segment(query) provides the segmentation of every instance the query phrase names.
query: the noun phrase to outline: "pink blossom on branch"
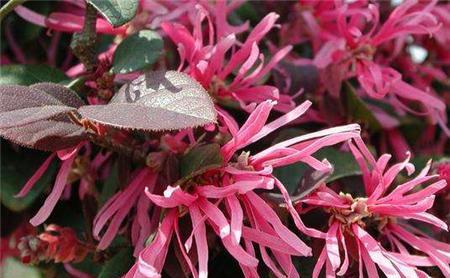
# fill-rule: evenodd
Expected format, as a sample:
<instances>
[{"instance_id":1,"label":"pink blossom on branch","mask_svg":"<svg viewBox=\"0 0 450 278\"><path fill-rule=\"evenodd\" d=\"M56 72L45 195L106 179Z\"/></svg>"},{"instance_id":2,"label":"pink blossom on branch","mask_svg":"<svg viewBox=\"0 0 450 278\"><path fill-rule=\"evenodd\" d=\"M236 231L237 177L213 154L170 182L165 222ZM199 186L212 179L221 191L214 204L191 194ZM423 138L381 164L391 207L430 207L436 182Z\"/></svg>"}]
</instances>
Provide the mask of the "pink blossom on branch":
<instances>
[{"instance_id":1,"label":"pink blossom on branch","mask_svg":"<svg viewBox=\"0 0 450 278\"><path fill-rule=\"evenodd\" d=\"M142 277L151 273L150 277L158 277L164 264L164 260L173 232L177 235L178 244L193 275L197 278L197 272L187 254L191 249L192 241L195 240L198 262L198 277L206 277L208 272L208 246L206 240L206 225L210 226L221 240L225 248L238 262L244 274L248 277L257 276L258 259L255 258L254 244L258 246L264 263L278 276L299 277L292 263L291 256L309 256L312 250L284 225L274 210L255 190L273 191L275 183L281 192L287 192L284 187L272 174L273 168L301 161L317 169L326 169L330 167L327 161L322 162L314 158L313 154L322 147L336 144L359 136L359 125L343 126L308 134L285 141L254 155L244 152L237 156L237 151L255 142L305 113L311 103L306 102L271 123L266 124L270 112L276 104L271 101L264 101L257 106L243 126L239 129L234 120L227 113L219 111L222 123L232 135L232 139L220 149L224 164L221 168L208 171L195 179L179 185L167 187L162 196L152 193L151 188L146 189L147 197L155 204L167 210L154 241L141 252L135 266L130 271L127 277ZM184 242L180 241L177 222L185 215L189 215L192 225L191 236ZM304 226L299 218L295 218L296 225L308 233L320 233ZM283 195L290 201L289 196ZM243 222L249 222L249 226Z\"/></svg>"},{"instance_id":2,"label":"pink blossom on branch","mask_svg":"<svg viewBox=\"0 0 450 278\"><path fill-rule=\"evenodd\" d=\"M19 6L15 8L15 12L24 20L39 26L47 28L51 30L74 33L79 32L82 30L84 22L84 17L85 1L62 1L63 3L58 4L62 11L53 12L47 17L35 12L30 9L23 6ZM103 18L97 18L96 27L96 31L103 34L120 35L125 35L127 28L126 26L115 28Z\"/></svg>"}]
</instances>

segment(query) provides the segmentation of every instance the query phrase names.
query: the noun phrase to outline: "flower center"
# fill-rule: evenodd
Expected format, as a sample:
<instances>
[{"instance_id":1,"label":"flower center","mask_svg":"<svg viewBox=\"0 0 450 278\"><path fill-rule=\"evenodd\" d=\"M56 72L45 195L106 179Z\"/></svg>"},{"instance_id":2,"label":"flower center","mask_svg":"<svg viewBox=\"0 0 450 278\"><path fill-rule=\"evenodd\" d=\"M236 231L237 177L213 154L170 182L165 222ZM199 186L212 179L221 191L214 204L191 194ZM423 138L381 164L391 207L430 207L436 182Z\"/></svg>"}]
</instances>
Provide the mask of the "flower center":
<instances>
[{"instance_id":1,"label":"flower center","mask_svg":"<svg viewBox=\"0 0 450 278\"><path fill-rule=\"evenodd\" d=\"M234 165L234 166L239 169L244 170L248 170L252 171L254 170L253 166L249 164L249 162L250 152L246 151L244 151L238 156L236 164L235 162Z\"/></svg>"},{"instance_id":2,"label":"flower center","mask_svg":"<svg viewBox=\"0 0 450 278\"><path fill-rule=\"evenodd\" d=\"M372 216L372 215L368 210L367 202L367 198L360 198L362 197L353 198L350 193L345 194L341 192L340 195L341 196L349 201L352 205L348 208L331 208L330 211L333 215L330 220L336 219L344 224L348 225L356 223L361 226L365 226L365 223L363 221L364 218Z\"/></svg>"}]
</instances>

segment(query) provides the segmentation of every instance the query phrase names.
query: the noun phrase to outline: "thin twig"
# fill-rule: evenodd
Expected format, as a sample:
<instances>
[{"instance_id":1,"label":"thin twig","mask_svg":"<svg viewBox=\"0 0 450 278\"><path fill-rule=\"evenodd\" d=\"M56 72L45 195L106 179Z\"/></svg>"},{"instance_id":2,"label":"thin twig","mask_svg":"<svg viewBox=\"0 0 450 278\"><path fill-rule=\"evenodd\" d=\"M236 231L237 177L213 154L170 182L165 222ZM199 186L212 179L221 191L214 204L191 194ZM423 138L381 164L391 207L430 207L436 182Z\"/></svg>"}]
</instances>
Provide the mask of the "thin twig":
<instances>
[{"instance_id":1,"label":"thin twig","mask_svg":"<svg viewBox=\"0 0 450 278\"><path fill-rule=\"evenodd\" d=\"M92 71L94 67L96 61L95 52L95 47L97 35L96 34L96 25L97 11L94 6L86 2L85 18L84 25L81 33L74 34L72 39L71 46L73 52L77 57L84 65L87 71Z\"/></svg>"},{"instance_id":2,"label":"thin twig","mask_svg":"<svg viewBox=\"0 0 450 278\"><path fill-rule=\"evenodd\" d=\"M22 4L28 0L9 0L0 10L0 22L2 21L4 17L12 11L14 10L14 8Z\"/></svg>"}]
</instances>

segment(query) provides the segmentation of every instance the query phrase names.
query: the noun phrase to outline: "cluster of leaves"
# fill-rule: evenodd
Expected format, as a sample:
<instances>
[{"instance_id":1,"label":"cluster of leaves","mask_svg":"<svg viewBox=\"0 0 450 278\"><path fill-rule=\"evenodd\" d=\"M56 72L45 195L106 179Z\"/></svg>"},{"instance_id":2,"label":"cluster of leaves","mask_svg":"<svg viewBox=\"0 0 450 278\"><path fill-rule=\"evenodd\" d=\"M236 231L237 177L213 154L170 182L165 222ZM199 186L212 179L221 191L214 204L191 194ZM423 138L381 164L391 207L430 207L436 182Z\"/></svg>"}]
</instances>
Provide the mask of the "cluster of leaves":
<instances>
[{"instance_id":1,"label":"cluster of leaves","mask_svg":"<svg viewBox=\"0 0 450 278\"><path fill-rule=\"evenodd\" d=\"M107 105L85 105L76 93L62 85L53 83L37 83L27 87L19 85L4 85L0 87L0 98L1 102L0 111L0 134L5 138L17 144L31 148L48 151L55 151L75 146L82 141L87 139L90 130L84 126L86 121L90 121L117 128L149 131L172 130L198 126L215 122L215 112L211 99L205 90L199 84L183 73L171 71L148 72L129 84L125 84Z\"/></svg>"}]
</instances>

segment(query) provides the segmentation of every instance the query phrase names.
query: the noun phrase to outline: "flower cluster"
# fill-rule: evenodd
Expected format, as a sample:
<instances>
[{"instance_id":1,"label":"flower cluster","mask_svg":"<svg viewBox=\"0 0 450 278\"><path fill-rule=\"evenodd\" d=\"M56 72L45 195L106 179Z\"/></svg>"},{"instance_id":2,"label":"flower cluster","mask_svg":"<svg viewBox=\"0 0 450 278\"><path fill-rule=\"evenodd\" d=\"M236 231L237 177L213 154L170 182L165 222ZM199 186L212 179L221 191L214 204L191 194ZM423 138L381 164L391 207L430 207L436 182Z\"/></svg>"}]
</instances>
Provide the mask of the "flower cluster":
<instances>
[{"instance_id":1,"label":"flower cluster","mask_svg":"<svg viewBox=\"0 0 450 278\"><path fill-rule=\"evenodd\" d=\"M403 162L387 167L392 155L384 154L376 161L361 139L356 139L356 145L350 142L350 149L357 160L363 175L364 195L355 197L351 194L342 192L338 194L324 184L316 192L298 202L309 206L313 209L322 209L329 214L328 229L324 237L325 243L314 270L313 277L318 277L321 270L325 265L327 275L345 275L351 265L351 258L358 258L360 277L364 268L370 277L378 276L376 266L388 277L401 277L405 276L420 277L428 276L416 266L437 266L445 276L449 275L449 269L450 258L448 253L450 245L436 240L411 224L409 220L415 220L433 225L448 232L448 224L426 211L433 206L436 192L446 187L446 180L438 180L439 175L429 175L431 160L419 174L412 179L395 186L393 184L396 178L402 170L406 170L409 176L414 172L414 166L409 161L409 157ZM341 253L345 255L341 261ZM299 206L299 210L304 209Z\"/></svg>"},{"instance_id":2,"label":"flower cluster","mask_svg":"<svg viewBox=\"0 0 450 278\"><path fill-rule=\"evenodd\" d=\"M22 263L60 275L62 270L75 277L166 277L244 276L249 277L352 276L421 277L450 276L449 193L450 168L447 157L449 132L447 118L450 27L449 4L432 1L317 1L262 2L182 0L176 2L155 0L99 1L65 0L38 6L31 2L11 1L0 10L0 20L4 20L5 47L1 49L2 76L0 80L0 136L10 142L1 145L11 160L2 157L2 214L2 257L21 258ZM46 158L28 148L51 152ZM20 24L29 28L20 35Z\"/></svg>"}]
</instances>

